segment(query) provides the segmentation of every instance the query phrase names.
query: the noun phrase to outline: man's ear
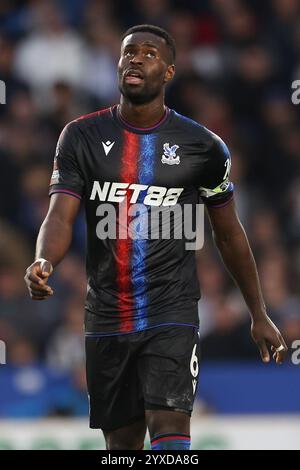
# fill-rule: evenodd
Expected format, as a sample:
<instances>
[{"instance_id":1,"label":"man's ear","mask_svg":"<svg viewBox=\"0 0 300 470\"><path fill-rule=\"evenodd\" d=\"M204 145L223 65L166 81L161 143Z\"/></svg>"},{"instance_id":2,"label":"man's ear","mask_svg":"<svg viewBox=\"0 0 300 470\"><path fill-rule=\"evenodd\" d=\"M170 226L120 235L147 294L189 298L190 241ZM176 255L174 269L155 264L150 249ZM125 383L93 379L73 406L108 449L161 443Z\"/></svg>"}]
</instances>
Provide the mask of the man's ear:
<instances>
[{"instance_id":1,"label":"man's ear","mask_svg":"<svg viewBox=\"0 0 300 470\"><path fill-rule=\"evenodd\" d=\"M175 74L175 65L173 64L171 65L169 65L165 73L164 81L165 83L171 81Z\"/></svg>"}]
</instances>

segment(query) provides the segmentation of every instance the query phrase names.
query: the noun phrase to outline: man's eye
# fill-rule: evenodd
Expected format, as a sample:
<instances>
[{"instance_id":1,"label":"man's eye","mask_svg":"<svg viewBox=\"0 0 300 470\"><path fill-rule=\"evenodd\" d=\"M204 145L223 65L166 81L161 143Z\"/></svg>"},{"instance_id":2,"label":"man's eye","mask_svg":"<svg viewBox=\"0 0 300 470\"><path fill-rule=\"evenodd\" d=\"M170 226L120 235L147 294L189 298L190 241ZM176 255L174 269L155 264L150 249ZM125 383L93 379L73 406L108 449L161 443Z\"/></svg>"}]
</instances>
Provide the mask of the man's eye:
<instances>
[{"instance_id":1,"label":"man's eye","mask_svg":"<svg viewBox=\"0 0 300 470\"><path fill-rule=\"evenodd\" d=\"M127 57L134 55L133 54L133 52L131 51L126 51L125 53L124 51L124 56Z\"/></svg>"},{"instance_id":2,"label":"man's eye","mask_svg":"<svg viewBox=\"0 0 300 470\"><path fill-rule=\"evenodd\" d=\"M151 52L148 52L146 55L146 57L153 58L157 57L156 56L155 53Z\"/></svg>"}]
</instances>

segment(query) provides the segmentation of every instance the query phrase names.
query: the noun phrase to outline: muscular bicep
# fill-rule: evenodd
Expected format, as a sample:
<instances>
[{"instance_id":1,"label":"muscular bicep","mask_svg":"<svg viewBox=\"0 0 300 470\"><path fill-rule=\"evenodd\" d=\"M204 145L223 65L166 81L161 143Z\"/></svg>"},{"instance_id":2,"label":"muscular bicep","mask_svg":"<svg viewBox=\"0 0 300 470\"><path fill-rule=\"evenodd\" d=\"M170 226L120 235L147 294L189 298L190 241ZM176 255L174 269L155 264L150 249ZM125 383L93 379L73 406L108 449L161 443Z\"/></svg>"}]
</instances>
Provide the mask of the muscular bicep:
<instances>
[{"instance_id":1,"label":"muscular bicep","mask_svg":"<svg viewBox=\"0 0 300 470\"><path fill-rule=\"evenodd\" d=\"M69 225L73 225L80 208L80 200L72 196L62 193L55 193L50 197L50 201L48 213L46 219L55 219L61 222Z\"/></svg>"},{"instance_id":2,"label":"muscular bicep","mask_svg":"<svg viewBox=\"0 0 300 470\"><path fill-rule=\"evenodd\" d=\"M236 209L234 199L233 197L227 204L221 207L206 206L206 210L215 236L218 240L227 240L243 229L240 222Z\"/></svg>"}]
</instances>

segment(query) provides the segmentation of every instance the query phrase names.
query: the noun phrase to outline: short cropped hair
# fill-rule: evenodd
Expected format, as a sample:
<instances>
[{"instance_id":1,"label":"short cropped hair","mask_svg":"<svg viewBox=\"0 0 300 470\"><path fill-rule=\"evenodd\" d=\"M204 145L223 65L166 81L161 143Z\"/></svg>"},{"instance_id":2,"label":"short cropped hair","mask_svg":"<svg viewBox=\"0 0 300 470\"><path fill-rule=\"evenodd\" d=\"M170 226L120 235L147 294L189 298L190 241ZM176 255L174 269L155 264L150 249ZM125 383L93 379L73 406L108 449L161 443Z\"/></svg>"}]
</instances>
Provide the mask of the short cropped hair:
<instances>
[{"instance_id":1,"label":"short cropped hair","mask_svg":"<svg viewBox=\"0 0 300 470\"><path fill-rule=\"evenodd\" d=\"M123 41L124 38L129 35L132 34L139 32L148 32L160 37L164 39L171 52L171 62L174 63L176 58L176 47L174 38L165 30L162 28L154 25L146 24L140 24L142 25L137 25L130 28L124 33L121 39Z\"/></svg>"}]
</instances>

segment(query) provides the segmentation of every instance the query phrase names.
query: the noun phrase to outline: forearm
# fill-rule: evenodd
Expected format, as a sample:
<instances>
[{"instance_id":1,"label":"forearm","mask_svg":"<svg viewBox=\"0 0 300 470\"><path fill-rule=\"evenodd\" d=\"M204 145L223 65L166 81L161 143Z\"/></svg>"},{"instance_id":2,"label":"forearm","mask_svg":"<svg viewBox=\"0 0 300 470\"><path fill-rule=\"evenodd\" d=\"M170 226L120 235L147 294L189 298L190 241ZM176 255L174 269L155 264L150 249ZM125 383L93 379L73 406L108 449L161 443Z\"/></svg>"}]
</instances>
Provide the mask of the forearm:
<instances>
[{"instance_id":1,"label":"forearm","mask_svg":"<svg viewBox=\"0 0 300 470\"><path fill-rule=\"evenodd\" d=\"M69 248L72 238L72 224L63 220L58 216L54 214L50 214L45 219L40 229L36 245L36 255L34 259L43 258L51 262L52 266L54 267L62 260Z\"/></svg>"},{"instance_id":2,"label":"forearm","mask_svg":"<svg viewBox=\"0 0 300 470\"><path fill-rule=\"evenodd\" d=\"M214 238L223 260L228 270L236 282L242 293L251 315L252 319L256 320L266 313L266 309L262 293L258 274L255 261L244 230L240 224L237 224L233 231L225 237L223 235L219 238L214 232Z\"/></svg>"}]
</instances>

